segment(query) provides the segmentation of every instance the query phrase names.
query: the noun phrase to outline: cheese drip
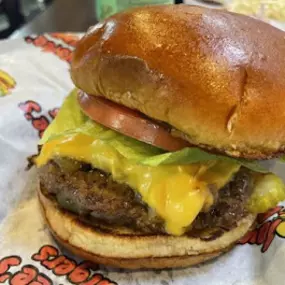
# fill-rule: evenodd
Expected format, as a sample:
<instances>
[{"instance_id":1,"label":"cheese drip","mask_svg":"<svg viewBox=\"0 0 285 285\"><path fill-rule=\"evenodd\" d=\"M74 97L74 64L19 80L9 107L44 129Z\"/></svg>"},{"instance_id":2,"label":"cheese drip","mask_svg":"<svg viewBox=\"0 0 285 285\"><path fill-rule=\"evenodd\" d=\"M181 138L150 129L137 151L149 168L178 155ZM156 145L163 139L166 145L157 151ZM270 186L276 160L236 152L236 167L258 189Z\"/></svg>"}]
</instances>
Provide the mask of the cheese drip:
<instances>
[{"instance_id":1,"label":"cheese drip","mask_svg":"<svg viewBox=\"0 0 285 285\"><path fill-rule=\"evenodd\" d=\"M185 231L186 227L190 225L201 211L208 210L213 203L213 195L209 188L210 184L217 190L224 186L231 178L233 174L239 170L240 166L234 163L225 161L213 161L206 163L198 163L187 165L163 165L154 167L137 164L127 159L105 141L83 134L75 134L71 135L66 135L48 142L44 144L40 154L35 161L38 167L43 166L54 157L68 157L83 162L90 163L93 167L112 174L113 179L118 182L127 184L136 191L140 193L144 202L148 204L159 215L165 220L165 227L167 232L174 235L182 235Z\"/></svg>"}]
</instances>

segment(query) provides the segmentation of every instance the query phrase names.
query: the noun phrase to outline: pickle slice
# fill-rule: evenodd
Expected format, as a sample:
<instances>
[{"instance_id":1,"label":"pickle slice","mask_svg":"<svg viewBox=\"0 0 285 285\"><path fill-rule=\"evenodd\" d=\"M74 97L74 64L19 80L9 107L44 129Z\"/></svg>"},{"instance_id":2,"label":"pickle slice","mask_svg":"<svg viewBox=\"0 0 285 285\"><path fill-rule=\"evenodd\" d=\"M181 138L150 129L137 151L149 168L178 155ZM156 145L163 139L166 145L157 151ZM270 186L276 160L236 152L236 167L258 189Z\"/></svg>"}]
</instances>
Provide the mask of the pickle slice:
<instances>
[{"instance_id":1,"label":"pickle slice","mask_svg":"<svg viewBox=\"0 0 285 285\"><path fill-rule=\"evenodd\" d=\"M282 179L275 175L271 173L263 175L256 175L254 182L254 189L253 193L249 199L247 207L250 212L255 213L263 213L271 208L276 206L278 202L279 202L285 199L285 187Z\"/></svg>"}]
</instances>

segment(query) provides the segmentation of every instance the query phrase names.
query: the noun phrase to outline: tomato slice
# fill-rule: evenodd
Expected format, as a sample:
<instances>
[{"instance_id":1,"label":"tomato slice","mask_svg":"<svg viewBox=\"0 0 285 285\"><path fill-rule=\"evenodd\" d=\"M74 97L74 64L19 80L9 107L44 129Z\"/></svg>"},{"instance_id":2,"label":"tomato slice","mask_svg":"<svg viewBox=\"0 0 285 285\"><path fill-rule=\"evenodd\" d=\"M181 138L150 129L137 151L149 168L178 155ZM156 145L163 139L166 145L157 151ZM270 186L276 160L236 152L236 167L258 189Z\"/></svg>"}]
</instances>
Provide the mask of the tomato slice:
<instances>
[{"instance_id":1,"label":"tomato slice","mask_svg":"<svg viewBox=\"0 0 285 285\"><path fill-rule=\"evenodd\" d=\"M78 101L84 113L93 120L105 126L125 135L168 151L176 151L191 145L187 141L172 136L167 128L161 124L154 121L148 118L139 112L120 105L101 97L89 95L81 91L78 94Z\"/></svg>"}]
</instances>

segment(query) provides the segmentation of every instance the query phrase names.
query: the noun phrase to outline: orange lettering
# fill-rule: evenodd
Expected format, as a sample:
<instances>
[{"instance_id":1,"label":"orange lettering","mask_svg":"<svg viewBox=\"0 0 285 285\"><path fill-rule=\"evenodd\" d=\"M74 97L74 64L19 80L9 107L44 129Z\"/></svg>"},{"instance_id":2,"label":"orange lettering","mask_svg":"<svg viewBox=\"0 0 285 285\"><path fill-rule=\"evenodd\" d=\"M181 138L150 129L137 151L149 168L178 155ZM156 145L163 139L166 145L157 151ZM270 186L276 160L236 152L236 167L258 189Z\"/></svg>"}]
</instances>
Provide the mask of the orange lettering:
<instances>
[{"instance_id":1,"label":"orange lettering","mask_svg":"<svg viewBox=\"0 0 285 285\"><path fill-rule=\"evenodd\" d=\"M68 61L69 57L70 57L71 51L69 49L65 48L60 47L62 48L58 49L57 54L62 60Z\"/></svg>"},{"instance_id":2,"label":"orange lettering","mask_svg":"<svg viewBox=\"0 0 285 285\"><path fill-rule=\"evenodd\" d=\"M46 37L42 36L40 36L34 39L34 45L36 46L43 47L47 42L48 41Z\"/></svg>"},{"instance_id":3,"label":"orange lettering","mask_svg":"<svg viewBox=\"0 0 285 285\"><path fill-rule=\"evenodd\" d=\"M54 33L49 34L51 35L51 36L64 41L65 43L74 47L75 47L79 39L79 37L77 36L72 35L68 34Z\"/></svg>"},{"instance_id":4,"label":"orange lettering","mask_svg":"<svg viewBox=\"0 0 285 285\"><path fill-rule=\"evenodd\" d=\"M47 52L51 52L54 53L56 49L56 47L55 43L48 41L50 42L46 42L48 43L43 47L43 51Z\"/></svg>"},{"instance_id":5,"label":"orange lettering","mask_svg":"<svg viewBox=\"0 0 285 285\"><path fill-rule=\"evenodd\" d=\"M49 41L46 37L42 36L39 36L35 38L27 37L25 39L27 43L33 43L35 46L43 48L42 49L42 51L46 52L50 52L55 54L56 55L61 59L66 61L70 63L71 61L72 55L72 51L67 48L65 48L60 44L58 45L52 41ZM73 45L75 45L77 41L73 41Z\"/></svg>"},{"instance_id":6,"label":"orange lettering","mask_svg":"<svg viewBox=\"0 0 285 285\"><path fill-rule=\"evenodd\" d=\"M62 46L59 46L56 51L56 54L62 59L68 61L71 59L71 51L69 49L61 47Z\"/></svg>"}]
</instances>

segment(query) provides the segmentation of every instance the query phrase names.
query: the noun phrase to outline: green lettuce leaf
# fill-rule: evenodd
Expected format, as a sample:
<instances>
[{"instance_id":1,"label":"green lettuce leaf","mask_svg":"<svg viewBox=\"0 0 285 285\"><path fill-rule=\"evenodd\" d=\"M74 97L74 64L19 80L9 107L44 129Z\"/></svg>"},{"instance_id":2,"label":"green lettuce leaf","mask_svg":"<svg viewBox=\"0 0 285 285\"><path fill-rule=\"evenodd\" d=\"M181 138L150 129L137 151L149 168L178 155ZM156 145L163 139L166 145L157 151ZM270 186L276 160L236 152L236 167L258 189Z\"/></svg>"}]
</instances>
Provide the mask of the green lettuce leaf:
<instances>
[{"instance_id":1,"label":"green lettuce leaf","mask_svg":"<svg viewBox=\"0 0 285 285\"><path fill-rule=\"evenodd\" d=\"M164 153L164 151L158 148L148 144L139 141L123 135L117 132L107 128L91 120L89 120L83 125L74 131L77 133L80 133L88 135L106 142L114 148L122 155L128 159L138 161L146 159Z\"/></svg>"},{"instance_id":2,"label":"green lettuce leaf","mask_svg":"<svg viewBox=\"0 0 285 285\"><path fill-rule=\"evenodd\" d=\"M237 163L247 168L257 172L267 173L268 171L256 161L252 161L243 159L237 159L225 156L208 153L196 147L190 148L185 148L179 151L173 152L169 152L151 157L145 159L140 161L141 164L152 166L157 166L163 164L188 164L202 162L206 161L219 160L228 161L233 163Z\"/></svg>"},{"instance_id":3,"label":"green lettuce leaf","mask_svg":"<svg viewBox=\"0 0 285 285\"><path fill-rule=\"evenodd\" d=\"M45 131L39 143L41 145L45 143L49 140L55 137L59 136L65 132L73 130L83 125L89 118L83 114L77 101L77 91L75 88L66 98L63 103L56 117L53 121Z\"/></svg>"},{"instance_id":4,"label":"green lettuce leaf","mask_svg":"<svg viewBox=\"0 0 285 285\"><path fill-rule=\"evenodd\" d=\"M53 121L45 132L40 142L42 144L59 137L68 135L83 134L105 141L119 152L122 156L139 164L154 166L170 164L189 164L207 161L220 160L228 161L236 164L237 163L257 172L269 172L256 161L251 161L243 159L236 159L221 155L212 154L195 147L187 148L174 152L166 152L158 148L123 135L117 132L107 128L91 120L82 113L77 101L77 90L75 89L69 95L64 102L55 120Z\"/></svg>"},{"instance_id":5,"label":"green lettuce leaf","mask_svg":"<svg viewBox=\"0 0 285 285\"><path fill-rule=\"evenodd\" d=\"M283 163L285 163L285 156L281 156L283 157L279 157L278 160Z\"/></svg>"}]
</instances>

